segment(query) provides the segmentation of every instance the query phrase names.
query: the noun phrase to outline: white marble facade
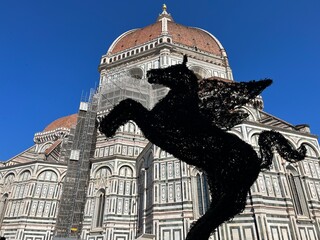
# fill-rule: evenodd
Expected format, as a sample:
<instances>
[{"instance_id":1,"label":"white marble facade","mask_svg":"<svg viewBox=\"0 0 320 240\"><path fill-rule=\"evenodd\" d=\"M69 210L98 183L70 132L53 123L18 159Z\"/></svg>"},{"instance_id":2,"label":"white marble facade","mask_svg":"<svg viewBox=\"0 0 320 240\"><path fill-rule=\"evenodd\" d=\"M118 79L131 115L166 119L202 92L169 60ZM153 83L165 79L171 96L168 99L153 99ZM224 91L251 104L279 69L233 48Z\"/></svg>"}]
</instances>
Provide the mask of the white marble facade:
<instances>
[{"instance_id":1,"label":"white marble facade","mask_svg":"<svg viewBox=\"0 0 320 240\"><path fill-rule=\"evenodd\" d=\"M188 166L152 144L145 138L134 122L129 122L118 130L114 138L108 140L98 132L87 191L81 239L90 240L131 240L135 239L180 240L184 239L191 224L205 212L210 201L205 176L192 166ZM306 159L296 164L288 164L276 152L271 170L261 172L251 189L245 211L231 221L222 225L210 238L217 240L318 240L320 235L320 168L319 164L320 150L317 137L310 132L307 126L294 126L263 111L263 102L260 98L242 109L250 114L248 120L230 131L257 149L257 136L261 131L273 129L282 133L295 148L304 143L308 150ZM64 161L66 144L69 137L70 127L60 126L57 131L42 132L35 135L35 145L0 165L0 236L4 236L8 239L35 240L51 240L53 236L67 163ZM216 45L220 53L196 46L190 46L187 41L177 41L179 32L173 32L172 18L164 9L158 20L161 24L161 32L155 38L122 49L117 45L131 36L131 31L125 33L115 40L106 54L102 56L99 68L100 74L100 85L97 92L100 98L98 117L108 114L110 100L114 104L120 101L123 96L134 98L143 102L147 107L152 107L168 90L160 87L154 89L146 85L146 73L149 69L169 66L181 62L183 54L189 56L188 66L200 77L218 77L233 80L232 73L224 50L220 42L210 34L203 30L198 34L207 34ZM115 81L122 84L123 88L118 88L112 85ZM64 134L57 134L60 130ZM135 86L140 88L131 89ZM126 79L132 83L128 84Z\"/></svg>"}]
</instances>

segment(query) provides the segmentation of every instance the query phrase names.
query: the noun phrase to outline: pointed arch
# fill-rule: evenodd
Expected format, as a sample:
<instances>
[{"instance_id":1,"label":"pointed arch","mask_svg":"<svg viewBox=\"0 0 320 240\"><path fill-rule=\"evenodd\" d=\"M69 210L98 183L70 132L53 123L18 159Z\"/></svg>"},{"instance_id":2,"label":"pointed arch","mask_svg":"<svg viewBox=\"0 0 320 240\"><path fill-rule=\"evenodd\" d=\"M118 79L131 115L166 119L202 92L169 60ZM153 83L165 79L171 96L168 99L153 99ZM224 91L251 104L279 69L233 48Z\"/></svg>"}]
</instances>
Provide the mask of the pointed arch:
<instances>
[{"instance_id":1,"label":"pointed arch","mask_svg":"<svg viewBox=\"0 0 320 240\"><path fill-rule=\"evenodd\" d=\"M111 176L111 169L109 167L105 166L101 167L96 170L94 175L96 179L107 178Z\"/></svg>"},{"instance_id":2,"label":"pointed arch","mask_svg":"<svg viewBox=\"0 0 320 240\"><path fill-rule=\"evenodd\" d=\"M51 169L46 169L42 171L38 174L37 179L39 180L51 182L56 182L58 181L58 177L59 175L55 170Z\"/></svg>"},{"instance_id":3,"label":"pointed arch","mask_svg":"<svg viewBox=\"0 0 320 240\"><path fill-rule=\"evenodd\" d=\"M306 155L307 157L318 158L319 156L319 154L315 147L314 147L308 143L302 142L304 143L300 143L302 144L306 147L307 151Z\"/></svg>"},{"instance_id":4,"label":"pointed arch","mask_svg":"<svg viewBox=\"0 0 320 240\"><path fill-rule=\"evenodd\" d=\"M6 175L4 178L4 184L7 185L5 184L9 185L12 184L15 179L15 174L12 172L11 172L7 174Z\"/></svg>"},{"instance_id":5,"label":"pointed arch","mask_svg":"<svg viewBox=\"0 0 320 240\"><path fill-rule=\"evenodd\" d=\"M122 165L119 169L119 175L125 177L129 177L129 178L133 177L133 170L130 166L126 165Z\"/></svg>"},{"instance_id":6,"label":"pointed arch","mask_svg":"<svg viewBox=\"0 0 320 240\"><path fill-rule=\"evenodd\" d=\"M130 77L137 79L142 79L143 77L143 70L141 68L137 67L130 69L129 72Z\"/></svg>"},{"instance_id":7,"label":"pointed arch","mask_svg":"<svg viewBox=\"0 0 320 240\"><path fill-rule=\"evenodd\" d=\"M206 212L209 207L210 203L210 199L208 185L207 180L205 174L201 173L202 174L198 173L196 174L197 192L198 208L198 212L201 217L205 212Z\"/></svg>"},{"instance_id":8,"label":"pointed arch","mask_svg":"<svg viewBox=\"0 0 320 240\"><path fill-rule=\"evenodd\" d=\"M208 70L207 70L204 68L199 66L193 65L195 66L190 66L189 69L192 70L199 80L200 79L208 78L210 74L209 74Z\"/></svg>"},{"instance_id":9,"label":"pointed arch","mask_svg":"<svg viewBox=\"0 0 320 240\"><path fill-rule=\"evenodd\" d=\"M255 122L257 121L257 119L256 115L250 110L251 109L245 106L241 106L240 111L244 112L248 114L247 120Z\"/></svg>"},{"instance_id":10,"label":"pointed arch","mask_svg":"<svg viewBox=\"0 0 320 240\"><path fill-rule=\"evenodd\" d=\"M48 142L47 142L40 146L38 151L39 153L43 153L49 148L53 145L54 141L50 141Z\"/></svg>"},{"instance_id":11,"label":"pointed arch","mask_svg":"<svg viewBox=\"0 0 320 240\"><path fill-rule=\"evenodd\" d=\"M259 134L261 133L255 133L251 135L250 138L250 142L252 146L257 147L259 146L258 142L259 138Z\"/></svg>"},{"instance_id":12,"label":"pointed arch","mask_svg":"<svg viewBox=\"0 0 320 240\"><path fill-rule=\"evenodd\" d=\"M26 170L22 171L19 175L19 176L18 180L21 181L26 181L30 179L31 178L31 174L30 170Z\"/></svg>"},{"instance_id":13,"label":"pointed arch","mask_svg":"<svg viewBox=\"0 0 320 240\"><path fill-rule=\"evenodd\" d=\"M103 226L104 215L105 203L105 191L104 189L100 189L97 194L96 201L96 205L97 207L96 212L95 223L95 227L100 228L104 227Z\"/></svg>"},{"instance_id":14,"label":"pointed arch","mask_svg":"<svg viewBox=\"0 0 320 240\"><path fill-rule=\"evenodd\" d=\"M295 211L298 216L304 216L309 217L309 212L306 197L303 188L299 173L292 165L288 165L287 167L288 175L288 180L294 205L294 207Z\"/></svg>"},{"instance_id":15,"label":"pointed arch","mask_svg":"<svg viewBox=\"0 0 320 240\"><path fill-rule=\"evenodd\" d=\"M5 214L8 203L8 193L6 193L1 197L0 202L0 225L1 227Z\"/></svg>"}]
</instances>

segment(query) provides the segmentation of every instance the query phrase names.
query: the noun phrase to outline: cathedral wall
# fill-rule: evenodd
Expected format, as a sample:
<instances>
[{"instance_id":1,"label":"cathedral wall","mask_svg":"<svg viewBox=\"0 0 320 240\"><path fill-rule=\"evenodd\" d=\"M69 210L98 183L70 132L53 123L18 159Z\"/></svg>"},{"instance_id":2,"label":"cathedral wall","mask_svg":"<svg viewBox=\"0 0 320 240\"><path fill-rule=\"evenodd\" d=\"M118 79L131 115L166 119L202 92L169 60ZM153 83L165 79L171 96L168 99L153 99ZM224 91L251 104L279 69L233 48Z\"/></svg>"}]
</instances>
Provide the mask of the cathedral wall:
<instances>
[{"instance_id":1,"label":"cathedral wall","mask_svg":"<svg viewBox=\"0 0 320 240\"><path fill-rule=\"evenodd\" d=\"M12 166L0 169L0 173L2 177L0 181L0 192L1 196L0 209L0 236L4 236L8 239L35 240L37 239L46 240L52 239L54 227L56 220L63 179L66 169L66 165L46 162L33 162L28 164L12 165Z\"/></svg>"},{"instance_id":2,"label":"cathedral wall","mask_svg":"<svg viewBox=\"0 0 320 240\"><path fill-rule=\"evenodd\" d=\"M316 138L314 137L283 129L278 129L290 142L296 148L302 143L306 144L307 148L307 157L303 161L293 164L289 163L283 159L275 152L273 163L270 169L260 173L257 180L253 185L249 194L245 211L230 222L223 225L215 235L214 239L237 239L241 240L250 239L275 239L283 240L288 239L314 240L319 234L319 211L320 195L316 186L320 184L319 153L319 148ZM244 140L253 145L258 150L257 139L257 134L263 130L272 130L267 126L252 124L248 123L236 128L236 134L240 134ZM250 225L250 231L246 228ZM247 216L247 220L243 219Z\"/></svg>"},{"instance_id":3,"label":"cathedral wall","mask_svg":"<svg viewBox=\"0 0 320 240\"><path fill-rule=\"evenodd\" d=\"M319 150L317 139L313 136L286 129L277 129L288 139L294 148L300 147L301 142L305 144L308 150L306 160L292 164L283 159L275 151L272 167L260 173L257 180L253 185L247 199L247 205L243 213L237 216L231 221L224 224L212 235L211 239L220 240L274 239L281 240L291 239L314 240L319 234L319 219L320 193L318 187L320 183ZM139 208L144 217L138 224L138 229L144 233L155 235L155 240L166 239L170 240L177 239L184 239L192 223L206 211L205 179L198 170L191 166L186 165L155 146L153 146L148 150L144 150L138 158L138 165L147 173L146 177L152 176L145 192L138 192L138 195L145 194L147 199L144 211ZM252 145L258 152L258 134L264 130L270 130L274 128L254 122L248 122L235 127L231 132ZM154 153L151 162L147 161L149 152ZM257 118L259 116L251 116Z\"/></svg>"},{"instance_id":4,"label":"cathedral wall","mask_svg":"<svg viewBox=\"0 0 320 240\"><path fill-rule=\"evenodd\" d=\"M88 240L96 240L100 239L107 240L115 240L113 239L125 240L134 239L136 235L137 229L138 187L137 187L136 158L143 150L147 143L146 139L142 135L140 131L132 121L119 128L114 138L108 140L102 135L98 135L95 153L90 173L90 178L87 193L87 197L84 215L82 238Z\"/></svg>"},{"instance_id":5,"label":"cathedral wall","mask_svg":"<svg viewBox=\"0 0 320 240\"><path fill-rule=\"evenodd\" d=\"M87 191L83 222L82 239L89 240L133 240L140 236L154 236L156 240L184 240L191 226L208 208L210 202L206 176L192 166L185 164L159 148L148 142L134 122L130 122L120 127L113 138L109 139L98 133L94 156L91 160L90 178ZM305 143L308 151L306 159L298 163L288 163L275 152L272 167L260 173L248 196L245 211L230 221L225 223L212 235L211 240L248 240L253 239L262 240L316 240L320 233L320 168L319 164L320 148L316 137L304 132L294 131L294 127L280 120L272 125L259 123L262 113L246 105L243 109L249 113L248 121L233 128L230 132L252 145L259 153L258 136L261 131L274 129L282 133L290 142L296 148ZM183 55L187 55L189 59L187 64L199 78L218 77L233 80L232 73L224 50L220 49L222 54L218 55L202 51L195 46L188 46L173 42L168 33L162 33L158 38L115 54L108 53L101 58L100 73L98 118L108 113L108 109L125 98L129 97L142 102L146 106L150 108L167 93L168 89L163 87L146 85L147 71L151 69L162 68L182 62ZM0 235L4 235L7 239L38 240L51 240L55 226L63 182L67 165L41 161L15 165L12 160L7 166L0 169ZM49 147L40 144L35 151L42 152ZM42 138L47 138L47 134L40 134Z\"/></svg>"},{"instance_id":6,"label":"cathedral wall","mask_svg":"<svg viewBox=\"0 0 320 240\"><path fill-rule=\"evenodd\" d=\"M98 239L102 236L106 236L106 239L131 239L135 227L136 215L136 205L137 203L135 166L133 161L120 159L115 157L107 159L92 164L92 166L87 195L87 200L85 208L84 218L83 233L84 239Z\"/></svg>"}]
</instances>

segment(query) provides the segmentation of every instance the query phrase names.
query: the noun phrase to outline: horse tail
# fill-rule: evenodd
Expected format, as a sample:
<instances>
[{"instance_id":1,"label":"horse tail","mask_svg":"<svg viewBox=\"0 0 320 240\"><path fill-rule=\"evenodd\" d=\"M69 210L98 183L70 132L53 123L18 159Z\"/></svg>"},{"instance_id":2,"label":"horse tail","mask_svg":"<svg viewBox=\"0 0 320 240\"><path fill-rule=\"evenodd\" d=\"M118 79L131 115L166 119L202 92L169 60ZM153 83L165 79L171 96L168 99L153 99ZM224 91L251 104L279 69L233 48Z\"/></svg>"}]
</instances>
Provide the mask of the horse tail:
<instances>
[{"instance_id":1,"label":"horse tail","mask_svg":"<svg viewBox=\"0 0 320 240\"><path fill-rule=\"evenodd\" d=\"M295 150L284 136L278 132L271 130L273 131L262 131L259 137L258 143L260 147L261 169L269 168L272 163L273 155L273 150L276 149L280 156L286 160L292 163L299 161L304 159L306 154L306 149L304 145L302 145L297 149Z\"/></svg>"}]
</instances>

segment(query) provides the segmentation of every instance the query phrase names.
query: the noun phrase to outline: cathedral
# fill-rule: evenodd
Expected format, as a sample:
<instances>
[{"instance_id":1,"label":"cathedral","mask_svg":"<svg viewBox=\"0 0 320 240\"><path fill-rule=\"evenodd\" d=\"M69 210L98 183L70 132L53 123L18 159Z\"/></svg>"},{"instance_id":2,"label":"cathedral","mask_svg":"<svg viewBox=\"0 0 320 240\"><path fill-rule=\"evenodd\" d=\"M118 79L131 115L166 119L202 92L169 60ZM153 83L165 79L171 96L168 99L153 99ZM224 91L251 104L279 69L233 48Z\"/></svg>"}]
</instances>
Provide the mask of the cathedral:
<instances>
[{"instance_id":1,"label":"cathedral","mask_svg":"<svg viewBox=\"0 0 320 240\"><path fill-rule=\"evenodd\" d=\"M60 240L64 239L101 240L184 240L190 227L207 209L210 202L206 177L194 167L180 161L147 140L135 123L131 121L119 128L113 138L107 138L98 131L97 124L117 103L126 98L134 99L150 110L169 90L161 85L152 85L147 82L147 71L181 63L184 55L188 56L187 66L200 78L222 79L234 82L226 51L223 46L215 36L200 28L186 26L176 23L164 5L162 11L154 23L145 27L127 31L115 39L107 51L101 58L99 66L100 78L98 88L91 91L90 96L85 102L80 102L78 113L60 118L52 122L42 131L34 134L34 145L6 161L0 163L0 235L11 240ZM258 151L258 135L263 130L275 130L283 134L295 149L303 143L307 149L307 155L304 161L292 164L284 160L275 151L272 167L261 173L249 192L245 210L230 221L223 224L210 236L211 240L318 240L320 235L320 149L317 137L311 133L308 125L293 125L268 113L263 110L263 99L259 96L241 109L250 115L243 123L232 128L230 132L253 146Z\"/></svg>"}]
</instances>

